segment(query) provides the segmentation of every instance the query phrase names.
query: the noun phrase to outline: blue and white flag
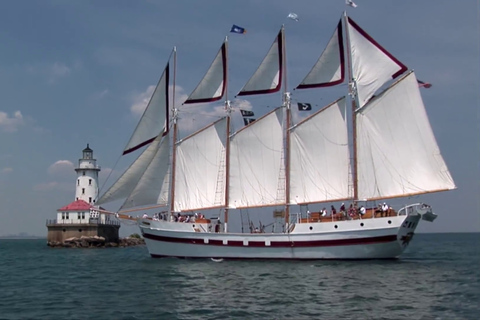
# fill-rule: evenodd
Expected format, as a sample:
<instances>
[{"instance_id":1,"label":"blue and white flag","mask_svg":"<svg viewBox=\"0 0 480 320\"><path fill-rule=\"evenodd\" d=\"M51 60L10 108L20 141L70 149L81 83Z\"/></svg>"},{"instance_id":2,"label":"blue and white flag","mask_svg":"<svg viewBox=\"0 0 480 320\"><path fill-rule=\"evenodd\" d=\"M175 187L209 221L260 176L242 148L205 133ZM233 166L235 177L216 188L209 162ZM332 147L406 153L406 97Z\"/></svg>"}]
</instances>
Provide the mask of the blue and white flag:
<instances>
[{"instance_id":1,"label":"blue and white flag","mask_svg":"<svg viewBox=\"0 0 480 320\"><path fill-rule=\"evenodd\" d=\"M245 34L246 32L245 28L239 27L241 26L233 25L230 31L230 32L235 33L241 34Z\"/></svg>"},{"instance_id":2,"label":"blue and white flag","mask_svg":"<svg viewBox=\"0 0 480 320\"><path fill-rule=\"evenodd\" d=\"M291 20L299 21L298 15L294 13L289 13L287 17L288 18L293 19Z\"/></svg>"}]
</instances>

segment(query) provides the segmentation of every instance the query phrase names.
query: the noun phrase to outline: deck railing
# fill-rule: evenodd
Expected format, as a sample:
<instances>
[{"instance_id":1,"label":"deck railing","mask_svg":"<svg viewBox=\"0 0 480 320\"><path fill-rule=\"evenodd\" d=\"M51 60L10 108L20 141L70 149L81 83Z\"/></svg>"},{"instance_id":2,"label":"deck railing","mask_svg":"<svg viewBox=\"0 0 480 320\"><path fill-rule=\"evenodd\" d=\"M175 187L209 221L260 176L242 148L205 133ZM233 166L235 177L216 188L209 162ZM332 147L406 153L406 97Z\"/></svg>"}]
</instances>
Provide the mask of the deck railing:
<instances>
[{"instance_id":1,"label":"deck railing","mask_svg":"<svg viewBox=\"0 0 480 320\"><path fill-rule=\"evenodd\" d=\"M46 225L60 224L64 225L75 224L106 225L120 225L120 221L113 220L103 221L99 219L92 218L90 219L84 219L80 220L76 219L60 219L62 220L54 219L47 219L46 221Z\"/></svg>"}]
</instances>

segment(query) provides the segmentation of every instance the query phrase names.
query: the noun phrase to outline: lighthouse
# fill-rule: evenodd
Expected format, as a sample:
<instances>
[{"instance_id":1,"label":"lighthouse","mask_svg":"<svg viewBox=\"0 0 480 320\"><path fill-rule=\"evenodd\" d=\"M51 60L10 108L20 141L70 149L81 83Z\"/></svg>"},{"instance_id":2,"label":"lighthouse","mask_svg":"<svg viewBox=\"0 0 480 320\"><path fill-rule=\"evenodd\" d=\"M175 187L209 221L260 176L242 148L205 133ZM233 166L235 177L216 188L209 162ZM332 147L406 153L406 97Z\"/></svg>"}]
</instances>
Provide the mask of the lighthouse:
<instances>
[{"instance_id":1,"label":"lighthouse","mask_svg":"<svg viewBox=\"0 0 480 320\"><path fill-rule=\"evenodd\" d=\"M82 152L82 158L79 159L78 166L75 170L77 177L75 184L76 184L75 200L69 204L57 209L57 220L47 220L46 224L48 229L47 242L48 246L56 246L65 244L70 247L72 239L82 239L88 242L87 246L98 246L100 240L104 243L119 243L119 234L120 222L105 213L99 213L94 204L99 194L98 174L101 170L93 156L93 151L87 143L87 147ZM85 239L90 239L89 242Z\"/></svg>"},{"instance_id":2,"label":"lighthouse","mask_svg":"<svg viewBox=\"0 0 480 320\"><path fill-rule=\"evenodd\" d=\"M88 143L87 146L82 152L82 158L79 159L78 167L75 170L77 174L76 187L75 197L75 201L82 200L92 205L94 204L98 196L99 191L98 182L98 175L100 171L100 167L96 165L96 159L93 158L93 150L89 147Z\"/></svg>"}]
</instances>

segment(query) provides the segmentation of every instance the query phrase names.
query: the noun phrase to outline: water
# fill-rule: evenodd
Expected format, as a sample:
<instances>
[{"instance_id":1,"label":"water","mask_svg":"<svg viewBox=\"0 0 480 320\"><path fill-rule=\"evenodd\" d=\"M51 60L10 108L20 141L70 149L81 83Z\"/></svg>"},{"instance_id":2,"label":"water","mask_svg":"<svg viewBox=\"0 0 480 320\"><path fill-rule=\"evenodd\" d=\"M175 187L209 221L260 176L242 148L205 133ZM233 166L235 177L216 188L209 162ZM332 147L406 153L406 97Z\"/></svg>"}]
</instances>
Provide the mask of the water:
<instances>
[{"instance_id":1,"label":"water","mask_svg":"<svg viewBox=\"0 0 480 320\"><path fill-rule=\"evenodd\" d=\"M312 261L304 262L230 261L216 262L205 260L154 259L149 256L145 247L94 249L54 249L46 246L46 240L0 240L0 319L223 319L477 319L480 313L480 234L420 234L415 237L406 253L399 260L379 261Z\"/></svg>"}]
</instances>

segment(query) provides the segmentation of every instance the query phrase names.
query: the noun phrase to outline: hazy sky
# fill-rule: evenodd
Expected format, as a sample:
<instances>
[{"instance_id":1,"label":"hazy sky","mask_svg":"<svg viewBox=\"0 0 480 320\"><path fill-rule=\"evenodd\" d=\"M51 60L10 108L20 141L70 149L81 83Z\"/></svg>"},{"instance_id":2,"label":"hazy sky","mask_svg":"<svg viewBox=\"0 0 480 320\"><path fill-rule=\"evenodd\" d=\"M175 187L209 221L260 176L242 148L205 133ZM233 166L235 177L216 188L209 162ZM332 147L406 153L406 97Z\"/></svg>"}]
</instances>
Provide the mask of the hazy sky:
<instances>
[{"instance_id":1,"label":"hazy sky","mask_svg":"<svg viewBox=\"0 0 480 320\"><path fill-rule=\"evenodd\" d=\"M121 0L79 1L48 0L40 1L6 0L0 2L0 198L0 236L22 232L44 236L47 232L45 220L56 218L56 210L74 200L76 175L74 171L83 148L89 143L102 170L100 186L114 167L112 177L117 177L132 158L120 161L115 165L167 61L173 46L178 47L177 99L181 100L193 90L215 56L225 36L229 36L229 97L235 104L251 108L258 114L264 113L280 103L280 95L235 101L234 96L248 79L263 58L283 23L286 27L289 89L297 85L309 71L328 41L345 8L344 0L189 1L126 1ZM421 201L431 204L440 217L432 224L423 222L418 230L422 232L480 231L479 102L479 1L357 0L357 8L348 8L348 14L367 32L408 67L414 69L418 78L434 85L421 91L441 151L458 188L453 191L416 197L407 202ZM341 86L329 93L327 88L293 93L294 101L311 102L315 111L337 98L347 87ZM206 121L204 116L192 115L200 111L214 117L222 109L215 106L189 106L184 109L193 129ZM233 23L248 29L246 35L228 34ZM299 15L301 21L295 22L286 18L291 11ZM237 112L234 116L238 124L241 118Z\"/></svg>"}]
</instances>

